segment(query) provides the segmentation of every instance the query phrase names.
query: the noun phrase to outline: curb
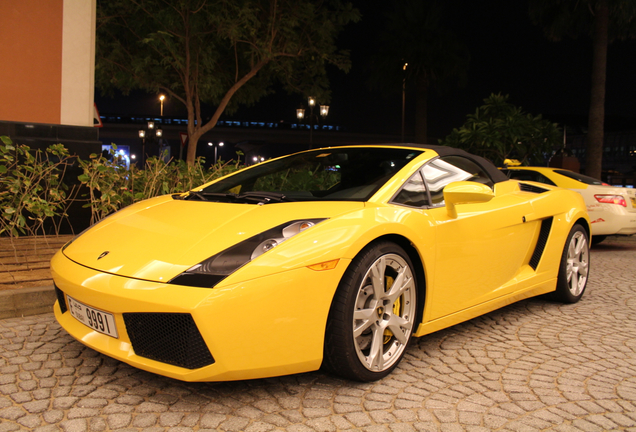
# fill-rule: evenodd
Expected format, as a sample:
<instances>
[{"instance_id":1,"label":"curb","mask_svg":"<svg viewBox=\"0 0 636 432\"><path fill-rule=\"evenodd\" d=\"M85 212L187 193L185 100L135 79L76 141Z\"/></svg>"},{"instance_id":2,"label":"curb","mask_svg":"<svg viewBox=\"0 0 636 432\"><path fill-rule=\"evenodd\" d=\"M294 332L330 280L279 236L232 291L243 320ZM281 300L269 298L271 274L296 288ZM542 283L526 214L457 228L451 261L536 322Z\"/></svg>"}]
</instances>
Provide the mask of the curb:
<instances>
[{"instance_id":1,"label":"curb","mask_svg":"<svg viewBox=\"0 0 636 432\"><path fill-rule=\"evenodd\" d=\"M17 290L6 290L0 291L0 319L20 317L53 312L53 305L57 299L53 284L47 286L21 289Z\"/></svg>"}]
</instances>

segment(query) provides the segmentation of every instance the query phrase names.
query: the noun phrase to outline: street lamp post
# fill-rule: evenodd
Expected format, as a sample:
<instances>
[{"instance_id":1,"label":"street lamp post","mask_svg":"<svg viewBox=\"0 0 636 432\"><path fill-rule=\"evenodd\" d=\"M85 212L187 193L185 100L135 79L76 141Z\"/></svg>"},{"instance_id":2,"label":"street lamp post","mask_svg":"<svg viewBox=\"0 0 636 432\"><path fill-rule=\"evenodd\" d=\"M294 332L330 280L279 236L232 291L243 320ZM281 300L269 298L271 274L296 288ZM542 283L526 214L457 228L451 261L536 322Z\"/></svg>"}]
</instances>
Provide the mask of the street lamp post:
<instances>
[{"instance_id":1,"label":"street lamp post","mask_svg":"<svg viewBox=\"0 0 636 432\"><path fill-rule=\"evenodd\" d=\"M316 101L314 97L310 96L308 99L308 103L310 108L310 149L314 148L313 147L313 109L316 103Z\"/></svg>"},{"instance_id":2,"label":"street lamp post","mask_svg":"<svg viewBox=\"0 0 636 432\"><path fill-rule=\"evenodd\" d=\"M213 147L214 147L214 165L216 165L217 161L217 149L224 146L224 142L219 142L216 144L212 142L208 142L208 146Z\"/></svg>"},{"instance_id":3,"label":"street lamp post","mask_svg":"<svg viewBox=\"0 0 636 432\"><path fill-rule=\"evenodd\" d=\"M163 131L159 128L155 128L155 123L152 121L147 121L147 129L141 129L138 131L138 135L142 142L142 146L141 165L142 169L145 165L146 157L145 146L147 140L150 145L156 141L160 142L162 138Z\"/></svg>"},{"instance_id":4,"label":"street lamp post","mask_svg":"<svg viewBox=\"0 0 636 432\"><path fill-rule=\"evenodd\" d=\"M163 111L164 101L166 97L163 94L159 96L160 104L160 116L163 117Z\"/></svg>"},{"instance_id":5,"label":"street lamp post","mask_svg":"<svg viewBox=\"0 0 636 432\"><path fill-rule=\"evenodd\" d=\"M313 147L313 140L314 118L313 109L316 104L316 99L311 96L308 99L308 103L310 111L309 115L310 125L310 149L314 148ZM320 110L319 112L320 116L324 118L328 115L329 107L328 105L320 105ZM300 120L304 118L305 110L304 108L300 108L296 110L297 112L297 118Z\"/></svg>"},{"instance_id":6,"label":"street lamp post","mask_svg":"<svg viewBox=\"0 0 636 432\"><path fill-rule=\"evenodd\" d=\"M401 140L403 144L405 141L404 137L405 133L405 89L406 75L406 71L408 64L409 63L404 63L403 68L403 76L402 97L402 115Z\"/></svg>"}]
</instances>

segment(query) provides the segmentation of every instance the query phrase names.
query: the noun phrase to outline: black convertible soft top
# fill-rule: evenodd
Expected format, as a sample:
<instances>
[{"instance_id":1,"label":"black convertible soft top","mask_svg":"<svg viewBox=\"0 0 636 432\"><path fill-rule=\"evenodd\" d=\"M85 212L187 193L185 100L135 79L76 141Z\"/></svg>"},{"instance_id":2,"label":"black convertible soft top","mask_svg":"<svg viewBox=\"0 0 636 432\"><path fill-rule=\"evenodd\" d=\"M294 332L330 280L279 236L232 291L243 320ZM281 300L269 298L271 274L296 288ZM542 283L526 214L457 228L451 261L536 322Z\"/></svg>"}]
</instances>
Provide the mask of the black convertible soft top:
<instances>
[{"instance_id":1,"label":"black convertible soft top","mask_svg":"<svg viewBox=\"0 0 636 432\"><path fill-rule=\"evenodd\" d=\"M482 157L474 155L464 150L447 146L422 144L418 143L384 143L380 145L411 147L425 150L426 149L435 151L440 157L453 155L465 157L471 160L479 165L488 173L495 183L502 182L510 179L490 161Z\"/></svg>"}]
</instances>

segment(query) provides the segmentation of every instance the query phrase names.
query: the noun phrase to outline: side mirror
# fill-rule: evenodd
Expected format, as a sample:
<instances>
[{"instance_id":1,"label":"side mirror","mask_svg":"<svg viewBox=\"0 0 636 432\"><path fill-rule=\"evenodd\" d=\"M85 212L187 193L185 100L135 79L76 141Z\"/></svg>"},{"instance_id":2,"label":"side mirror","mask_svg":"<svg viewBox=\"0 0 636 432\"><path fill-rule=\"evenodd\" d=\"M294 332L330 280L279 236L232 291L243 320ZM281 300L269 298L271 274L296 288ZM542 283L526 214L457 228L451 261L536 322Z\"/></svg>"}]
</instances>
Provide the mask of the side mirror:
<instances>
[{"instance_id":1,"label":"side mirror","mask_svg":"<svg viewBox=\"0 0 636 432\"><path fill-rule=\"evenodd\" d=\"M457 218L456 204L480 203L490 201L494 196L493 190L489 187L480 183L465 181L452 182L444 188L444 197L445 203L449 217L453 218Z\"/></svg>"}]
</instances>

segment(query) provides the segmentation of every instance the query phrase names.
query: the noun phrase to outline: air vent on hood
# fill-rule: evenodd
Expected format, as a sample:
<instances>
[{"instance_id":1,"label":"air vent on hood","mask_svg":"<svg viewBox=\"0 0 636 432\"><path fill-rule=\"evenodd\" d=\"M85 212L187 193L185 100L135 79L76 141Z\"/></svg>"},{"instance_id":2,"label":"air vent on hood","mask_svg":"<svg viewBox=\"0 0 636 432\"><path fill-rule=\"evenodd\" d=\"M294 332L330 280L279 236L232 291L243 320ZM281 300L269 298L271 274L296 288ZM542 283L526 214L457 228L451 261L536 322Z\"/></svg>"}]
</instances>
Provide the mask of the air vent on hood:
<instances>
[{"instance_id":1,"label":"air vent on hood","mask_svg":"<svg viewBox=\"0 0 636 432\"><path fill-rule=\"evenodd\" d=\"M533 185L525 183L520 182L519 185L520 186L520 190L527 192L536 193L540 194L548 191L548 189L546 189Z\"/></svg>"}]
</instances>

